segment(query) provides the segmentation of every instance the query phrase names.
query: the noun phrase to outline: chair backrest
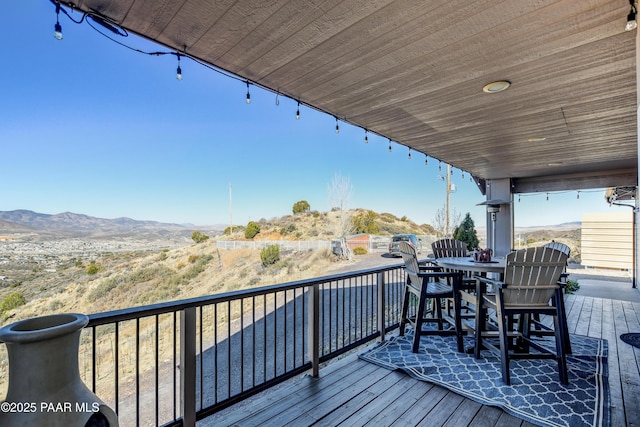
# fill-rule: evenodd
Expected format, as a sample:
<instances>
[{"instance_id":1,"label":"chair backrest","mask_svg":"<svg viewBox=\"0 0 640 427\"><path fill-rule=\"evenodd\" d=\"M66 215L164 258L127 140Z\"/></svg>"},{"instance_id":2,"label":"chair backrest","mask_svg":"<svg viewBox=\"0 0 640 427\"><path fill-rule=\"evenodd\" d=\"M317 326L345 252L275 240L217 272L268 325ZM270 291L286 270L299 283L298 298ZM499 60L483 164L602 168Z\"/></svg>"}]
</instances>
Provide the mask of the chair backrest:
<instances>
[{"instance_id":1,"label":"chair backrest","mask_svg":"<svg viewBox=\"0 0 640 427\"><path fill-rule=\"evenodd\" d=\"M449 238L445 238L436 241L431 244L432 250L435 258L452 257L464 257L468 255L468 249L467 244L459 240Z\"/></svg>"},{"instance_id":2,"label":"chair backrest","mask_svg":"<svg viewBox=\"0 0 640 427\"><path fill-rule=\"evenodd\" d=\"M506 258L504 281L508 286L503 290L504 303L510 305L535 306L546 305L559 287L557 283L567 263L568 254L558 249L543 246L519 250L509 253Z\"/></svg>"},{"instance_id":3,"label":"chair backrest","mask_svg":"<svg viewBox=\"0 0 640 427\"><path fill-rule=\"evenodd\" d=\"M411 283L418 285L421 279L420 280L418 276L419 270L419 266L416 253L415 248L406 241L401 241L398 245L399 250L405 263L405 271L409 278Z\"/></svg>"},{"instance_id":4,"label":"chair backrest","mask_svg":"<svg viewBox=\"0 0 640 427\"><path fill-rule=\"evenodd\" d=\"M552 241L542 246L546 247L556 249L561 251L569 256L571 250L569 246L565 244L560 242Z\"/></svg>"}]
</instances>

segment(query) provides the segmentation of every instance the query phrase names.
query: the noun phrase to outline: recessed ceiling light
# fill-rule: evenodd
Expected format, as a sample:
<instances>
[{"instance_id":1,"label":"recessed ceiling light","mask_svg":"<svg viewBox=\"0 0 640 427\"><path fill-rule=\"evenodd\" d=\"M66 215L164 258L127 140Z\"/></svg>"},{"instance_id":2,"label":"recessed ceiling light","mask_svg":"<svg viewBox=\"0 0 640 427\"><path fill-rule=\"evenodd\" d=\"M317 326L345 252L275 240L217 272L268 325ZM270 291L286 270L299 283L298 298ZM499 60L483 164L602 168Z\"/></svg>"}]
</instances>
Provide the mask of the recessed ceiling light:
<instances>
[{"instance_id":1,"label":"recessed ceiling light","mask_svg":"<svg viewBox=\"0 0 640 427\"><path fill-rule=\"evenodd\" d=\"M495 93L503 91L510 87L511 83L511 82L504 80L502 81L497 81L486 84L483 88L483 92L488 93Z\"/></svg>"},{"instance_id":2,"label":"recessed ceiling light","mask_svg":"<svg viewBox=\"0 0 640 427\"><path fill-rule=\"evenodd\" d=\"M529 142L540 142L546 140L546 137L533 137L526 140Z\"/></svg>"},{"instance_id":3,"label":"recessed ceiling light","mask_svg":"<svg viewBox=\"0 0 640 427\"><path fill-rule=\"evenodd\" d=\"M548 163L548 167L549 166L553 167L562 166L563 163L561 162L550 162L552 163Z\"/></svg>"}]
</instances>

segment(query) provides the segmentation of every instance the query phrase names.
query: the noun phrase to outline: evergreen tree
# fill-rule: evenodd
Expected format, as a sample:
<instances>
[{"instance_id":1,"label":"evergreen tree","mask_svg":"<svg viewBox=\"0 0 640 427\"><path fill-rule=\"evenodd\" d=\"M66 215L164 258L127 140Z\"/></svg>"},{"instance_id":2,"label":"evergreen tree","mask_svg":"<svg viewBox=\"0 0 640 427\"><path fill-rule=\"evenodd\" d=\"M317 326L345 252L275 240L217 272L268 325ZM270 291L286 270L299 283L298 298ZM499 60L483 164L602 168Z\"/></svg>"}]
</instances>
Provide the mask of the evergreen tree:
<instances>
[{"instance_id":1,"label":"evergreen tree","mask_svg":"<svg viewBox=\"0 0 640 427\"><path fill-rule=\"evenodd\" d=\"M466 243L469 250L473 250L478 247L479 242L475 228L475 223L468 212L460 225L455 228L453 235L454 239L462 241Z\"/></svg>"}]
</instances>

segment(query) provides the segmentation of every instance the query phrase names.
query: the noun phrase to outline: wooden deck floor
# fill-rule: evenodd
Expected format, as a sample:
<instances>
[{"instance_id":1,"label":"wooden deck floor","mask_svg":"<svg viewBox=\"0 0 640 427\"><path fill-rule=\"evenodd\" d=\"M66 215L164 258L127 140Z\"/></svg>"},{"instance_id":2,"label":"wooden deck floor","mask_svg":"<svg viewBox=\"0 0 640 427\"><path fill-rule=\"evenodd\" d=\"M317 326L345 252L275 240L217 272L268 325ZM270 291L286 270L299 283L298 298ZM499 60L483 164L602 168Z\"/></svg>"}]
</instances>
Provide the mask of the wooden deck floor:
<instances>
[{"instance_id":1,"label":"wooden deck floor","mask_svg":"<svg viewBox=\"0 0 640 427\"><path fill-rule=\"evenodd\" d=\"M362 361L352 354L322 369L319 378L304 376L293 379L214 415L198 423L198 427L221 426L376 426L501 426L533 426L496 408L482 405L437 386L413 379L403 373L390 371ZM609 374L611 394L611 426L640 426L640 350L620 341L619 335L626 332L640 332L640 303L571 295L565 298L570 332L609 340Z\"/></svg>"}]
</instances>

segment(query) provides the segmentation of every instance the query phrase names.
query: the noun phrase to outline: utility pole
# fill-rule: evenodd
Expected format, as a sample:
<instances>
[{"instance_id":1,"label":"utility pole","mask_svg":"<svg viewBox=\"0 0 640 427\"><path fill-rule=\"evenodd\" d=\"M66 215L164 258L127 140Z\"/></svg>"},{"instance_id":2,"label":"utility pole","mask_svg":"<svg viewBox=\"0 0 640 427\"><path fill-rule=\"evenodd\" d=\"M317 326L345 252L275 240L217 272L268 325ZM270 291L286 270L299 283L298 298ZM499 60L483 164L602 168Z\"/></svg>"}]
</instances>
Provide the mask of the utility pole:
<instances>
[{"instance_id":1,"label":"utility pole","mask_svg":"<svg viewBox=\"0 0 640 427\"><path fill-rule=\"evenodd\" d=\"M230 182L229 186L229 190L230 206L230 233L228 234L232 234L233 233L233 229L232 210L232 185Z\"/></svg>"},{"instance_id":2,"label":"utility pole","mask_svg":"<svg viewBox=\"0 0 640 427\"><path fill-rule=\"evenodd\" d=\"M451 165L447 164L446 187L446 221L445 236L447 237L449 236L450 222L450 204L451 182Z\"/></svg>"}]
</instances>

